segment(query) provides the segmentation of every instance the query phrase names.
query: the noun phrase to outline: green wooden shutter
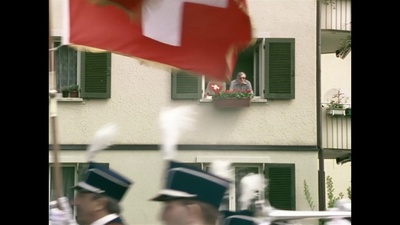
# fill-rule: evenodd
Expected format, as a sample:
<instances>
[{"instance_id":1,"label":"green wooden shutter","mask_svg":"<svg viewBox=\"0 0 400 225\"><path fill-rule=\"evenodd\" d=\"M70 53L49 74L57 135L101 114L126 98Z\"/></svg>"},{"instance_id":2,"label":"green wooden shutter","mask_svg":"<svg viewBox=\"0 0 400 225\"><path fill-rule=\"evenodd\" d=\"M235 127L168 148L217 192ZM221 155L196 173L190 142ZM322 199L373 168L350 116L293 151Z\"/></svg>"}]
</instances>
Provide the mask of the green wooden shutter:
<instances>
[{"instance_id":1,"label":"green wooden shutter","mask_svg":"<svg viewBox=\"0 0 400 225\"><path fill-rule=\"evenodd\" d=\"M199 169L200 170L204 170L202 168L202 164L200 163L191 163L185 162L185 164Z\"/></svg>"},{"instance_id":2,"label":"green wooden shutter","mask_svg":"<svg viewBox=\"0 0 400 225\"><path fill-rule=\"evenodd\" d=\"M172 87L171 91L172 91L171 95L172 99L200 99L202 91L201 90L201 76L195 75L194 74L187 71L181 70L177 70L179 71L173 71L172 74Z\"/></svg>"},{"instance_id":3,"label":"green wooden shutter","mask_svg":"<svg viewBox=\"0 0 400 225\"><path fill-rule=\"evenodd\" d=\"M100 53L82 52L81 55L81 95L79 95L83 98L111 98L111 53Z\"/></svg>"},{"instance_id":4,"label":"green wooden shutter","mask_svg":"<svg viewBox=\"0 0 400 225\"><path fill-rule=\"evenodd\" d=\"M296 203L295 190L295 164L265 164L265 170L264 172L265 178L269 180L267 190L265 193L265 198L270 200L270 205L278 209L287 210L295 210Z\"/></svg>"},{"instance_id":5,"label":"green wooden shutter","mask_svg":"<svg viewBox=\"0 0 400 225\"><path fill-rule=\"evenodd\" d=\"M265 42L265 95L267 99L295 99L295 40L291 38L278 38L276 39L266 39Z\"/></svg>"}]
</instances>

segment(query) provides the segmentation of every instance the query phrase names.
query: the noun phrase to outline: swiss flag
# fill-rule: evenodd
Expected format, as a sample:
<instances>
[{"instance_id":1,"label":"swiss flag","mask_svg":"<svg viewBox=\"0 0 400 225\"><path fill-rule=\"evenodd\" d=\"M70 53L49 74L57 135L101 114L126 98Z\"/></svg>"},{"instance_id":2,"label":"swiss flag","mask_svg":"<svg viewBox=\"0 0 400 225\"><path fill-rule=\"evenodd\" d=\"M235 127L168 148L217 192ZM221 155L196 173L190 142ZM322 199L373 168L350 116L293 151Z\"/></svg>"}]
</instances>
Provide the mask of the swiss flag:
<instances>
[{"instance_id":1,"label":"swiss flag","mask_svg":"<svg viewBox=\"0 0 400 225\"><path fill-rule=\"evenodd\" d=\"M225 82L220 82L210 81L208 84L207 89L210 93L208 94L214 95L218 95L221 91L225 91L226 87L226 86Z\"/></svg>"},{"instance_id":2,"label":"swiss flag","mask_svg":"<svg viewBox=\"0 0 400 225\"><path fill-rule=\"evenodd\" d=\"M221 81L230 80L239 53L251 44L252 32L251 22L248 13L246 0L67 0L69 4L69 8L66 30L62 43L81 48L81 50L88 51L95 49L102 50L162 64L171 67L190 71L200 75L204 75L212 79Z\"/></svg>"}]
</instances>

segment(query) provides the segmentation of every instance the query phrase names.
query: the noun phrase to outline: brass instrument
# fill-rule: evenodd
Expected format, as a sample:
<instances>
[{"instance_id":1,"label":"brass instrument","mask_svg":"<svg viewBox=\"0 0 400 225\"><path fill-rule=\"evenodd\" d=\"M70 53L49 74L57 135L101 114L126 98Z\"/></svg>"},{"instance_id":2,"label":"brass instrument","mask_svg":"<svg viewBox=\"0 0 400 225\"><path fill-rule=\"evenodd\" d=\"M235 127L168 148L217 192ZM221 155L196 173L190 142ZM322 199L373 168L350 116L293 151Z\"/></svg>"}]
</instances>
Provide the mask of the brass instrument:
<instances>
[{"instance_id":1,"label":"brass instrument","mask_svg":"<svg viewBox=\"0 0 400 225\"><path fill-rule=\"evenodd\" d=\"M271 206L268 200L259 200L255 202L256 210L255 215L255 219L258 224L263 225L268 225L276 221L298 220L301 219L338 219L351 218L351 201L343 199L338 201L336 208L329 208L325 211L305 211L283 210L277 209ZM351 224L351 222L347 220L342 220L346 222L339 222L333 224Z\"/></svg>"}]
</instances>

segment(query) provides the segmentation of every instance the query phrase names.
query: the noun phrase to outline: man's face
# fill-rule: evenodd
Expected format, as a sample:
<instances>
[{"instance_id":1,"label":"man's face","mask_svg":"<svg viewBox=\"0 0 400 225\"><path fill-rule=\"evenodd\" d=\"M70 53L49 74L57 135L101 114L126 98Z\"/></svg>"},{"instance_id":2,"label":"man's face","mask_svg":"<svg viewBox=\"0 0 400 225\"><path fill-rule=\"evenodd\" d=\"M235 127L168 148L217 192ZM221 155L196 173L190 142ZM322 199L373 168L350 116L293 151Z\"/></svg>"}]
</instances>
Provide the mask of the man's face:
<instances>
[{"instance_id":1,"label":"man's face","mask_svg":"<svg viewBox=\"0 0 400 225\"><path fill-rule=\"evenodd\" d=\"M162 210L161 217L162 222L166 225L186 225L190 224L191 218L191 213L189 207L179 200L174 200L172 201L164 202L164 205Z\"/></svg>"},{"instance_id":2,"label":"man's face","mask_svg":"<svg viewBox=\"0 0 400 225\"><path fill-rule=\"evenodd\" d=\"M246 79L246 75L242 74L238 77L238 82L242 84L245 84Z\"/></svg>"},{"instance_id":3,"label":"man's face","mask_svg":"<svg viewBox=\"0 0 400 225\"><path fill-rule=\"evenodd\" d=\"M94 193L86 192L82 192L78 191L72 203L76 208L76 219L79 225L88 225L97 219L95 213L102 207L99 200L94 198L95 194Z\"/></svg>"}]
</instances>

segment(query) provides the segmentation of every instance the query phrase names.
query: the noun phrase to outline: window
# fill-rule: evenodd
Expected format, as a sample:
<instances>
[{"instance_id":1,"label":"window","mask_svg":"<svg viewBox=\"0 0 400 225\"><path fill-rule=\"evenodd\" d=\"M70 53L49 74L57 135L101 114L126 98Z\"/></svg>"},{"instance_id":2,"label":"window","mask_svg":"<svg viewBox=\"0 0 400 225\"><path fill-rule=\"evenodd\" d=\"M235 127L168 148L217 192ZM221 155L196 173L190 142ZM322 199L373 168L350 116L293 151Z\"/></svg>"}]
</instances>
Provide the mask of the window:
<instances>
[{"instance_id":1,"label":"window","mask_svg":"<svg viewBox=\"0 0 400 225\"><path fill-rule=\"evenodd\" d=\"M240 195L240 180L246 175L250 173L253 173L258 174L262 172L262 166L260 165L255 165L235 164L233 165L234 175L235 173L234 179L233 186L225 196L221 205L220 210L231 210L236 211L241 210L240 205L239 199ZM261 196L260 194L261 199L263 198L262 194Z\"/></svg>"},{"instance_id":2,"label":"window","mask_svg":"<svg viewBox=\"0 0 400 225\"><path fill-rule=\"evenodd\" d=\"M294 56L295 52L295 40L292 38L260 38L251 46L239 54L236 66L232 75L232 79L235 79L237 73L241 71L245 72L247 78L252 84L255 96L264 99L295 99L295 94L294 90L295 81L294 77L295 73L295 60ZM204 77L194 75L189 72L181 70L172 71L172 99L202 99L207 83ZM229 87L229 83L227 83L227 90Z\"/></svg>"},{"instance_id":3,"label":"window","mask_svg":"<svg viewBox=\"0 0 400 225\"><path fill-rule=\"evenodd\" d=\"M250 173L254 173L256 174L263 173L265 178L269 180L269 183L263 193L260 193L260 199L268 199L272 206L284 210L295 210L295 168L294 164L247 163L231 163L235 174L232 188L225 194L219 210L227 210L236 211L241 210L239 201L240 191L240 180L246 175ZM204 170L208 170L210 166L210 163L189 163L190 165L195 166Z\"/></svg>"},{"instance_id":4,"label":"window","mask_svg":"<svg viewBox=\"0 0 400 225\"><path fill-rule=\"evenodd\" d=\"M81 98L111 98L111 93L110 89L111 85L111 53L107 52L103 53L81 52L67 45L61 46L60 38L55 38L54 45L55 49L54 54L54 69L56 76L56 87L58 92L60 93L62 88L69 87L73 85L79 85Z\"/></svg>"},{"instance_id":5,"label":"window","mask_svg":"<svg viewBox=\"0 0 400 225\"><path fill-rule=\"evenodd\" d=\"M59 193L63 196L68 198L72 200L74 196L74 191L71 187L75 186L78 182L83 179L84 172L87 170L89 163L64 163L60 165L62 179L61 183L62 185L62 189L63 193ZM56 200L54 170L54 166L52 162L49 166L49 197L50 201ZM105 167L109 167L108 163L99 163Z\"/></svg>"},{"instance_id":6,"label":"window","mask_svg":"<svg viewBox=\"0 0 400 225\"><path fill-rule=\"evenodd\" d=\"M178 71L174 71L172 75L172 98L175 99L197 99L202 98L202 94L205 89L205 85L203 85L204 81L204 76L202 80L199 76L196 76L186 71L180 70Z\"/></svg>"}]
</instances>

